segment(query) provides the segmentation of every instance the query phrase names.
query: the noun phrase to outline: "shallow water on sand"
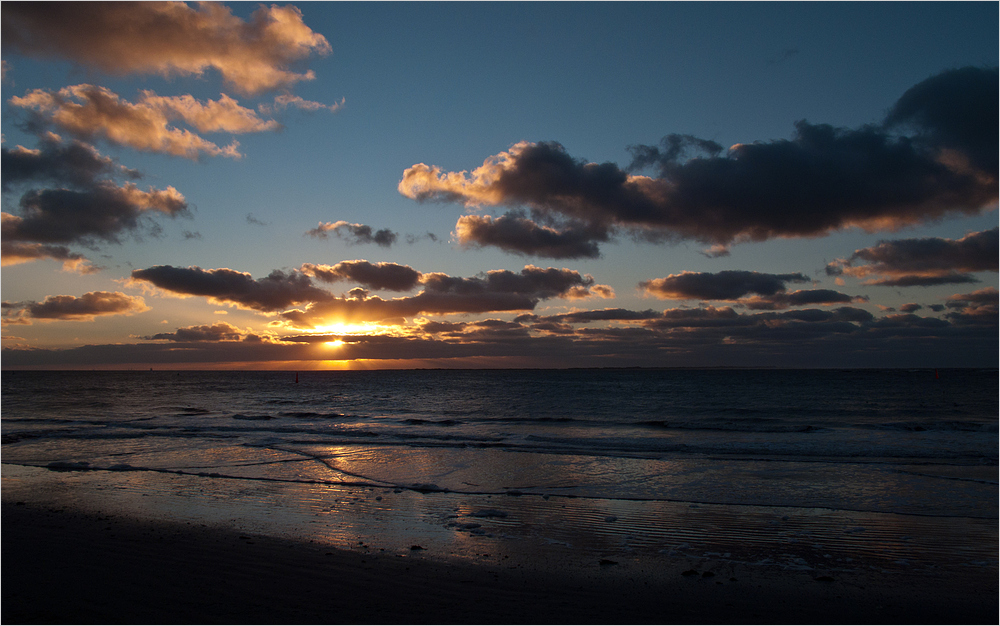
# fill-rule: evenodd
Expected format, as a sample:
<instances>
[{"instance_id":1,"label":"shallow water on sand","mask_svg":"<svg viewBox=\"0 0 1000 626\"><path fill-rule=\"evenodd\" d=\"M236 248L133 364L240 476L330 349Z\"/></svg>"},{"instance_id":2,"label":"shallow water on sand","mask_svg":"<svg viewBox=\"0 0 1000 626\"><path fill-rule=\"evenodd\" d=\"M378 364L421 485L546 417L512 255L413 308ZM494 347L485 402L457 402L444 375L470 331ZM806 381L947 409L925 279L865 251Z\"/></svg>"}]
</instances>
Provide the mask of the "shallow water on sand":
<instances>
[{"instance_id":1,"label":"shallow water on sand","mask_svg":"<svg viewBox=\"0 0 1000 626\"><path fill-rule=\"evenodd\" d=\"M521 553L535 562L573 558L621 563L670 557L754 563L769 559L777 567L814 571L847 568L983 568L995 572L997 565L997 372L973 370L859 371L577 371L341 372L289 373L199 372L3 373L3 498L237 527L248 532L279 533L365 549L408 550L413 544L458 559Z\"/></svg>"}]
</instances>

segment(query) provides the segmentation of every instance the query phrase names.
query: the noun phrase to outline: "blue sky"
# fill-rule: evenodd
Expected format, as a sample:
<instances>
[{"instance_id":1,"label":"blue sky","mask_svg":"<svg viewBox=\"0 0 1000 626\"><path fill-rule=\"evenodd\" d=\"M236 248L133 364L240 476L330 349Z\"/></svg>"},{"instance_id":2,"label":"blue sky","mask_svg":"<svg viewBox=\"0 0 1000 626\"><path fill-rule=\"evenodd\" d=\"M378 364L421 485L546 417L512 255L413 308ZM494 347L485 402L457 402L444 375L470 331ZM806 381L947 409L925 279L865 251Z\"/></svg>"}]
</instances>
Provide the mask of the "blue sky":
<instances>
[{"instance_id":1,"label":"blue sky","mask_svg":"<svg viewBox=\"0 0 1000 626\"><path fill-rule=\"evenodd\" d=\"M320 367L669 365L946 366L996 364L996 161L962 198L934 196L935 209L899 205L859 228L835 219L830 227L748 238L746 229L727 239L697 219L707 214L695 200L684 222L629 222L615 203L577 210L593 198L552 198L544 170L517 169L533 187L491 191L494 202L440 185L406 196L399 184L418 163L466 178L496 154L560 144L544 155L564 162L610 164L617 175L644 176L669 186L693 159L725 167L736 158L730 146L793 146L799 121L841 129L839 137L875 130L894 141L913 136L928 159L971 177L945 156L965 149L930 141L931 131L883 124L904 93L925 81L967 68L973 80L996 81L998 8L993 3L305 3L280 6L313 44L301 55L271 48L259 58L301 79L257 89L230 79L222 65L204 60L200 74L178 65L194 46L152 49L152 37L120 43L150 65L126 67L120 57L97 58L92 42L121 36L109 24L139 20L154 6L92 5L87 18L73 17L81 47L55 46L61 16L35 18L14 3L3 3L3 111L5 212L3 367ZM79 142L122 167L140 171L139 190L175 188L187 208L173 215L147 210L141 224L95 235L50 236L7 229L28 214L25 193L70 188L67 182L7 168L54 132L63 147ZM195 160L111 138L106 128L67 126L53 109L26 100L80 85L99 87L134 105L146 90L168 99L189 96L202 105L228 97L263 123L274 119L282 128L242 133L200 129L174 116L166 129L189 131L221 148L238 141L241 159L201 152ZM534 249L522 229L493 240L458 240L457 223L470 216L508 216L563 237L586 230L587 253ZM207 270L248 274L255 286L275 269L313 296L254 303L227 287L211 293L191 287ZM176 12L227 27L200 31L208 59L217 38L239 38L251 57L264 45L242 26L280 15L262 4L232 3L230 15L210 17L193 4ZM487 272L505 270L532 284L521 305L509 299L435 305L395 303L390 316L344 300L458 297L461 288L497 298ZM352 276L327 283L314 268L350 260L409 268L423 277L404 290L379 289ZM899 266L872 274L870 250L886 240L912 243L881 248L948 256L916 281ZM656 146L668 134L687 138L682 158L638 170L630 146ZM52 255L20 259L7 245L62 245L84 268ZM734 332L706 332L703 323L664 322L708 313L727 318ZM957 261L943 252L985 242L993 261ZM850 207L809 201L796 203L792 214L842 211ZM552 316L607 309L631 312L582 322ZM527 272L526 265L563 271L557 284ZM362 237L381 230L396 235L388 247ZM278 107L277 95L294 96L314 105ZM444 287L427 277L435 273L469 281ZM669 281L672 292L650 286L687 271L698 275ZM696 149L694 138L723 148L714 155ZM190 270L168 286L165 267ZM307 232L343 221L324 238ZM964 107L971 97L950 88L950 97ZM804 199L826 192L806 189Z\"/></svg>"}]
</instances>

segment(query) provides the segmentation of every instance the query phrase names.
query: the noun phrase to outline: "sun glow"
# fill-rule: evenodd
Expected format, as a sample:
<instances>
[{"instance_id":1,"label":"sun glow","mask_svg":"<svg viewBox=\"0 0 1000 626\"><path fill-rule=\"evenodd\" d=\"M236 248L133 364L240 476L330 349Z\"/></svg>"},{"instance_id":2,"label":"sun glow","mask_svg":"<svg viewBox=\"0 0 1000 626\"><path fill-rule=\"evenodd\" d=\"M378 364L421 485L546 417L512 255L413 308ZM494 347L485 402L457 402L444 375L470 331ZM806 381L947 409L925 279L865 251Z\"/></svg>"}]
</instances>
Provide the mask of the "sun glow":
<instances>
[{"instance_id":1,"label":"sun glow","mask_svg":"<svg viewBox=\"0 0 1000 626\"><path fill-rule=\"evenodd\" d=\"M378 332L378 326L370 323L332 323L327 325L316 326L313 330L318 334L346 335L371 334Z\"/></svg>"},{"instance_id":2,"label":"sun glow","mask_svg":"<svg viewBox=\"0 0 1000 626\"><path fill-rule=\"evenodd\" d=\"M336 348L342 346L345 342L342 340L338 339L336 340L324 342L324 346L331 348Z\"/></svg>"}]
</instances>

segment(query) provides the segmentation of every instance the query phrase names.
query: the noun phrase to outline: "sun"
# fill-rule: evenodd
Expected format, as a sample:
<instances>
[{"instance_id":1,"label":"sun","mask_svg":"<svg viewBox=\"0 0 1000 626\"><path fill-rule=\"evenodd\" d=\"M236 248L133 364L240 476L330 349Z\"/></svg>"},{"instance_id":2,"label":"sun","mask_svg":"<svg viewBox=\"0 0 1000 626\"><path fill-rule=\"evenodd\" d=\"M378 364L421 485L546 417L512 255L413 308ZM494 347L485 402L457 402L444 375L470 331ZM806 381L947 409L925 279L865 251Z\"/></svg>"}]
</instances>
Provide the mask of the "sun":
<instances>
[{"instance_id":1,"label":"sun","mask_svg":"<svg viewBox=\"0 0 1000 626\"><path fill-rule=\"evenodd\" d=\"M336 340L324 342L324 346L331 348L336 348L342 346L345 342L342 340L338 339Z\"/></svg>"}]
</instances>

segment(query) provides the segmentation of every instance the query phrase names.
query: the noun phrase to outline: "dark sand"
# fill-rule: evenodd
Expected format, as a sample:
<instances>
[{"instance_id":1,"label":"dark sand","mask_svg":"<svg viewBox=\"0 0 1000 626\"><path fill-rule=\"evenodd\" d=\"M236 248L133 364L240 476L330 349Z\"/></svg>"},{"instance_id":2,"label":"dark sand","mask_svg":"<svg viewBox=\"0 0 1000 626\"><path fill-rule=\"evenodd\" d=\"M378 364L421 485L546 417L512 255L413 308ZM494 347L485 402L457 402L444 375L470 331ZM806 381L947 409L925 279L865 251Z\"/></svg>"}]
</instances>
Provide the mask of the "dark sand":
<instances>
[{"instance_id":1,"label":"dark sand","mask_svg":"<svg viewBox=\"0 0 1000 626\"><path fill-rule=\"evenodd\" d=\"M682 562L654 571L636 571L623 564L594 564L594 568L569 570L557 576L506 565L503 555L495 555L495 565L446 562L425 549L396 554L359 546L357 550L339 550L322 544L248 535L198 525L142 522L120 517L90 515L23 504L2 504L2 623L749 623L997 623L998 583L995 576L961 581L952 576L854 574L818 581L812 573L771 570L747 564L709 575L686 573Z\"/></svg>"}]
</instances>

